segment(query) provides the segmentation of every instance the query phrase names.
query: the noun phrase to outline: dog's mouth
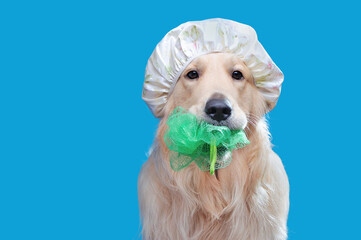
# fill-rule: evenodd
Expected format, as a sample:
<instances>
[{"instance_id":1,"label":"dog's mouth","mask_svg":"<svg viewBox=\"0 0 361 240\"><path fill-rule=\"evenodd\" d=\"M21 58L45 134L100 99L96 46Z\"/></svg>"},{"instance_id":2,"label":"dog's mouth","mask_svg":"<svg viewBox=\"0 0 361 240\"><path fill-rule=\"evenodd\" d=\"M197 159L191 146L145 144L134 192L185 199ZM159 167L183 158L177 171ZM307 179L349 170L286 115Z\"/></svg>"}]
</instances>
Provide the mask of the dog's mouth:
<instances>
[{"instance_id":1,"label":"dog's mouth","mask_svg":"<svg viewBox=\"0 0 361 240\"><path fill-rule=\"evenodd\" d=\"M204 119L202 120L212 125L217 126L222 126L227 127L231 130L245 130L237 124L236 124L231 120L220 121L216 121L210 118L206 117L205 117L201 119Z\"/></svg>"},{"instance_id":2,"label":"dog's mouth","mask_svg":"<svg viewBox=\"0 0 361 240\"><path fill-rule=\"evenodd\" d=\"M215 176L218 181L219 179L219 174L218 169L215 169Z\"/></svg>"}]
</instances>

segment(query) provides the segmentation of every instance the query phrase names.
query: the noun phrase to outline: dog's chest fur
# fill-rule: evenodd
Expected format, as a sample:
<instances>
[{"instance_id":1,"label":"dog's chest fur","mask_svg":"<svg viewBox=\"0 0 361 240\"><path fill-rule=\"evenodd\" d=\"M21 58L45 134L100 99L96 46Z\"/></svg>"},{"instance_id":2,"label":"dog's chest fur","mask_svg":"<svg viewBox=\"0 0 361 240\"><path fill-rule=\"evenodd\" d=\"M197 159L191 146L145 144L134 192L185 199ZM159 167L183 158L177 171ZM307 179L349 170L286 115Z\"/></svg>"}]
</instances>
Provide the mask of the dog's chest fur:
<instances>
[{"instance_id":1,"label":"dog's chest fur","mask_svg":"<svg viewBox=\"0 0 361 240\"><path fill-rule=\"evenodd\" d=\"M156 146L149 159L143 166L138 183L139 202L143 221L143 229L142 233L143 239L169 239L206 240L210 239L231 240L235 239L250 240L271 240L275 239L282 240L287 238L286 227L288 208L288 182L282 165L270 148L267 127L261 127L253 138L249 147L234 152L231 166L218 171L218 179L207 172L201 172L195 164L175 174L170 168L167 159L167 149L160 144Z\"/></svg>"}]
</instances>

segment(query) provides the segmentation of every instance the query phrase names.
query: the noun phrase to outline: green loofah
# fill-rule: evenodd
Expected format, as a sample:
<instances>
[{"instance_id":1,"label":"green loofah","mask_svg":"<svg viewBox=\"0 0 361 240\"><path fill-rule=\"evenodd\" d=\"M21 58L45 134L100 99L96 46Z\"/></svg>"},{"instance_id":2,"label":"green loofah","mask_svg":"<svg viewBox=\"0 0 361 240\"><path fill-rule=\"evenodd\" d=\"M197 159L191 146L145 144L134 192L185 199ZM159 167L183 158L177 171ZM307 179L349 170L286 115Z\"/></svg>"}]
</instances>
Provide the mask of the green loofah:
<instances>
[{"instance_id":1,"label":"green loofah","mask_svg":"<svg viewBox=\"0 0 361 240\"><path fill-rule=\"evenodd\" d=\"M243 130L231 130L225 126L215 126L199 119L194 115L187 112L181 107L177 107L171 114L168 119L167 122L168 127L164 135L164 140L170 151L170 165L174 171L179 171L188 166L193 160L202 171L210 171L211 174L214 174L215 169L225 168L231 163L231 153L233 149L241 148L249 144L249 142Z\"/></svg>"}]
</instances>

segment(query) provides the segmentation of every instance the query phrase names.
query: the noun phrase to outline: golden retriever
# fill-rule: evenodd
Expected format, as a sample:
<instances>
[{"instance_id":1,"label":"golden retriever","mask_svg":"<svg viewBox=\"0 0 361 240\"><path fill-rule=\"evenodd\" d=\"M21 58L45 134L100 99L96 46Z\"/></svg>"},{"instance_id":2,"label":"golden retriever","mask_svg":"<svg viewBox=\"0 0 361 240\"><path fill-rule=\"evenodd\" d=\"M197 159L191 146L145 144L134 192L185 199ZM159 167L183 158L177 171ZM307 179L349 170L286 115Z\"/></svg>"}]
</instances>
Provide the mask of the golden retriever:
<instances>
[{"instance_id":1,"label":"golden retriever","mask_svg":"<svg viewBox=\"0 0 361 240\"><path fill-rule=\"evenodd\" d=\"M198 57L191 62L181 74L171 95L165 107L165 116L161 119L149 159L143 166L139 177L138 184L139 205L143 223L142 238L148 240L268 240L282 240L287 239L287 220L289 205L289 185L287 176L280 158L271 149L270 136L264 116L268 107L263 97L257 89L250 71L241 59L230 53L210 53ZM225 168L216 170L216 175L211 175L206 171L201 171L194 162L179 172L175 172L171 169L168 156L169 151L163 139L164 134L167 127L166 122L171 111L177 106L181 106L204 120L214 124L225 125L232 129L244 129L250 142L248 146L233 151L231 165ZM206 103L213 99L221 99L232 110L227 118L214 120L205 110Z\"/></svg>"}]
</instances>

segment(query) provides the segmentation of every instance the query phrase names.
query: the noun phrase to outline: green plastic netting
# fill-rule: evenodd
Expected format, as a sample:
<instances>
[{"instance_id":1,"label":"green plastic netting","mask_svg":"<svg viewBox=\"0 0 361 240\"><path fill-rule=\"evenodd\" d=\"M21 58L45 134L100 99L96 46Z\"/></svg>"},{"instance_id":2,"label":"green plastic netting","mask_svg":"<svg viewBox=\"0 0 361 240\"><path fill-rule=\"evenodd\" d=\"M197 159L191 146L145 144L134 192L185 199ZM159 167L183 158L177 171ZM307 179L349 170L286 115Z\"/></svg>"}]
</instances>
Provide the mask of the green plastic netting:
<instances>
[{"instance_id":1,"label":"green plastic netting","mask_svg":"<svg viewBox=\"0 0 361 240\"><path fill-rule=\"evenodd\" d=\"M249 142L243 130L231 130L225 126L215 126L199 119L194 115L187 112L181 107L177 107L171 114L168 119L166 124L168 125L167 129L164 135L164 140L170 151L170 165L174 171L179 171L188 166L193 160L202 171L210 171L211 174L215 174L213 170L228 167L231 161L232 150L246 146Z\"/></svg>"}]
</instances>

